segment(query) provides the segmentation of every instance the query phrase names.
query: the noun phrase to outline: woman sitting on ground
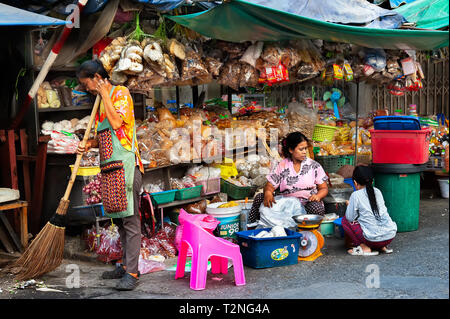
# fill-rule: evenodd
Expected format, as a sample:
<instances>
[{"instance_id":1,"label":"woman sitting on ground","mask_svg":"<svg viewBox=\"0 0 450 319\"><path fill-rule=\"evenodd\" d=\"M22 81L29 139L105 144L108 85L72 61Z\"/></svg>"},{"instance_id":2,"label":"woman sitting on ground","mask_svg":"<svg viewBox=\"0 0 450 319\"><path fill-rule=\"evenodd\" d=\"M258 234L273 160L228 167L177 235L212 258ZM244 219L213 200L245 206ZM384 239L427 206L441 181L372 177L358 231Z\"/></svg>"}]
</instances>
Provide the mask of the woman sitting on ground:
<instances>
[{"instance_id":1,"label":"woman sitting on ground","mask_svg":"<svg viewBox=\"0 0 450 319\"><path fill-rule=\"evenodd\" d=\"M283 139L282 144L282 152L284 158L267 177L268 181L264 188L264 192L256 195L254 199L249 218L250 222L254 219L259 219L259 209L262 203L267 207L272 207L273 203L276 203L274 196L274 191L279 189L281 195L286 196L290 196L298 198L308 214L312 214L325 215L325 209L322 200L328 193L327 181L328 177L320 164L306 156L308 151L308 140L306 136L299 132L293 132Z\"/></svg>"},{"instance_id":2,"label":"woman sitting on ground","mask_svg":"<svg viewBox=\"0 0 450 319\"><path fill-rule=\"evenodd\" d=\"M352 178L356 189L352 194L349 200L345 215L342 219L342 225L345 232L350 238L354 248L347 250L350 255L378 255L379 251L392 254L393 250L387 248L394 238L397 231L397 227L396 223L392 221L387 211L381 191L373 186L373 177L372 168L365 166L357 166L354 170Z\"/></svg>"}]
</instances>

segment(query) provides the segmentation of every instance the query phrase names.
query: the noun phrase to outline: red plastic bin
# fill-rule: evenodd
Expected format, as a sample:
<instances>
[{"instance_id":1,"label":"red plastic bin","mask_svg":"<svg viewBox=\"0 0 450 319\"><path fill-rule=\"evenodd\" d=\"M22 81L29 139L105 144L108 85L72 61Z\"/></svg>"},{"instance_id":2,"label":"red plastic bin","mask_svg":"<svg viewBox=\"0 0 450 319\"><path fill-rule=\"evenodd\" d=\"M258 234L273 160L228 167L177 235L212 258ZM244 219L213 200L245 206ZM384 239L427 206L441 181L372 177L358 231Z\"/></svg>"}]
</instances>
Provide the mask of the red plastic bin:
<instances>
[{"instance_id":1,"label":"red plastic bin","mask_svg":"<svg viewBox=\"0 0 450 319\"><path fill-rule=\"evenodd\" d=\"M370 130L372 147L372 163L401 164L423 164L427 162L429 158L429 143L431 135L431 128L424 128L420 130Z\"/></svg>"}]
</instances>

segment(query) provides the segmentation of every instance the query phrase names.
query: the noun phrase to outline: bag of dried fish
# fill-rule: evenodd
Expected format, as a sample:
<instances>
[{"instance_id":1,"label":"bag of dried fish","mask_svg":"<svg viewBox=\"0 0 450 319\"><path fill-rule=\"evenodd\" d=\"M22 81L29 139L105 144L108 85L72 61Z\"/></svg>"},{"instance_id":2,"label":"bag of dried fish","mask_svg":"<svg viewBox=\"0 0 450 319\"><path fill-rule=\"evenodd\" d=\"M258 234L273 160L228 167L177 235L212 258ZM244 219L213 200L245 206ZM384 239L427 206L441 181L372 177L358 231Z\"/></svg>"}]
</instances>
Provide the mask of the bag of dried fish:
<instances>
[{"instance_id":1,"label":"bag of dried fish","mask_svg":"<svg viewBox=\"0 0 450 319\"><path fill-rule=\"evenodd\" d=\"M258 85L259 76L259 72L253 67L249 64L245 63L241 63L240 77L239 82L239 86L242 87L257 87Z\"/></svg>"},{"instance_id":2,"label":"bag of dried fish","mask_svg":"<svg viewBox=\"0 0 450 319\"><path fill-rule=\"evenodd\" d=\"M200 55L191 48L186 48L186 57L182 63L181 80L183 81L195 78L196 77L200 77L208 75L208 71L206 66L203 62Z\"/></svg>"},{"instance_id":3,"label":"bag of dried fish","mask_svg":"<svg viewBox=\"0 0 450 319\"><path fill-rule=\"evenodd\" d=\"M223 63L219 60L212 57L206 57L205 59L205 63L207 67L208 71L212 76L213 78L217 78L220 74L220 70L223 65Z\"/></svg>"},{"instance_id":4,"label":"bag of dried fish","mask_svg":"<svg viewBox=\"0 0 450 319\"><path fill-rule=\"evenodd\" d=\"M101 53L99 58L102 63L103 66L107 72L110 72L120 58L123 47L126 45L126 39L123 37L119 37L115 39L114 39Z\"/></svg>"},{"instance_id":5,"label":"bag of dried fish","mask_svg":"<svg viewBox=\"0 0 450 319\"><path fill-rule=\"evenodd\" d=\"M161 47L160 43L150 38L145 38L141 43L142 48L143 46L143 56L146 61L150 64L155 63L162 65L164 63L164 59L162 47Z\"/></svg>"},{"instance_id":6,"label":"bag of dried fish","mask_svg":"<svg viewBox=\"0 0 450 319\"><path fill-rule=\"evenodd\" d=\"M237 90L239 89L240 80L241 64L240 62L235 60L231 60L226 63L222 68L219 76L217 80L219 84L225 85Z\"/></svg>"},{"instance_id":7,"label":"bag of dried fish","mask_svg":"<svg viewBox=\"0 0 450 319\"><path fill-rule=\"evenodd\" d=\"M264 46L264 49L261 55L261 59L267 63L266 67L273 67L277 66L280 61L282 57L282 51L278 44L279 43L271 43Z\"/></svg>"},{"instance_id":8,"label":"bag of dried fish","mask_svg":"<svg viewBox=\"0 0 450 319\"><path fill-rule=\"evenodd\" d=\"M175 39L169 39L167 43L167 46L168 50L172 56L174 56L181 60L184 60L186 57L185 46Z\"/></svg>"},{"instance_id":9,"label":"bag of dried fish","mask_svg":"<svg viewBox=\"0 0 450 319\"><path fill-rule=\"evenodd\" d=\"M237 59L241 58L244 53L249 46L250 46L251 42L239 43L230 42L224 41L216 41L215 46L219 49L227 53L229 59Z\"/></svg>"}]
</instances>

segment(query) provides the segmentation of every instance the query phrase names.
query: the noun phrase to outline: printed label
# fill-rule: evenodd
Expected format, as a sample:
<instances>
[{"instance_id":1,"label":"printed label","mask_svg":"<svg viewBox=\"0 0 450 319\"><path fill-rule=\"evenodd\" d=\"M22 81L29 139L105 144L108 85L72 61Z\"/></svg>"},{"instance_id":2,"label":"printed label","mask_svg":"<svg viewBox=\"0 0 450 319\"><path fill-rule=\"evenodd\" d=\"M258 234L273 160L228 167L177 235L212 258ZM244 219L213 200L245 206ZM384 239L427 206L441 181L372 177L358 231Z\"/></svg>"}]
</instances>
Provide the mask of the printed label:
<instances>
[{"instance_id":1,"label":"printed label","mask_svg":"<svg viewBox=\"0 0 450 319\"><path fill-rule=\"evenodd\" d=\"M279 248L274 250L271 254L271 258L274 260L279 261L283 260L287 258L289 254L289 253L285 246L284 248Z\"/></svg>"}]
</instances>

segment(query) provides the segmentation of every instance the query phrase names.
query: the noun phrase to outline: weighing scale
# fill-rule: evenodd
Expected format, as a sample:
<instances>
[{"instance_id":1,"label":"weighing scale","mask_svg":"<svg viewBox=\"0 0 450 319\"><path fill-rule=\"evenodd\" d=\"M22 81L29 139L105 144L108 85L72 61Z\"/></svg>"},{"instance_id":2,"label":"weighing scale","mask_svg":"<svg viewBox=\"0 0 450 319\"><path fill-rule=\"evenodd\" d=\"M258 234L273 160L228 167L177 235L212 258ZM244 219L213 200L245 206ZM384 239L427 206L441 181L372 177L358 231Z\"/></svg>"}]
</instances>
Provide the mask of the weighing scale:
<instances>
[{"instance_id":1,"label":"weighing scale","mask_svg":"<svg viewBox=\"0 0 450 319\"><path fill-rule=\"evenodd\" d=\"M322 255L321 250L324 245L324 238L318 230L323 219L323 216L312 214L307 214L303 215L297 215L292 217L297 224L297 231L303 236L300 242L299 249L298 259L302 261L313 261L317 258Z\"/></svg>"}]
</instances>

